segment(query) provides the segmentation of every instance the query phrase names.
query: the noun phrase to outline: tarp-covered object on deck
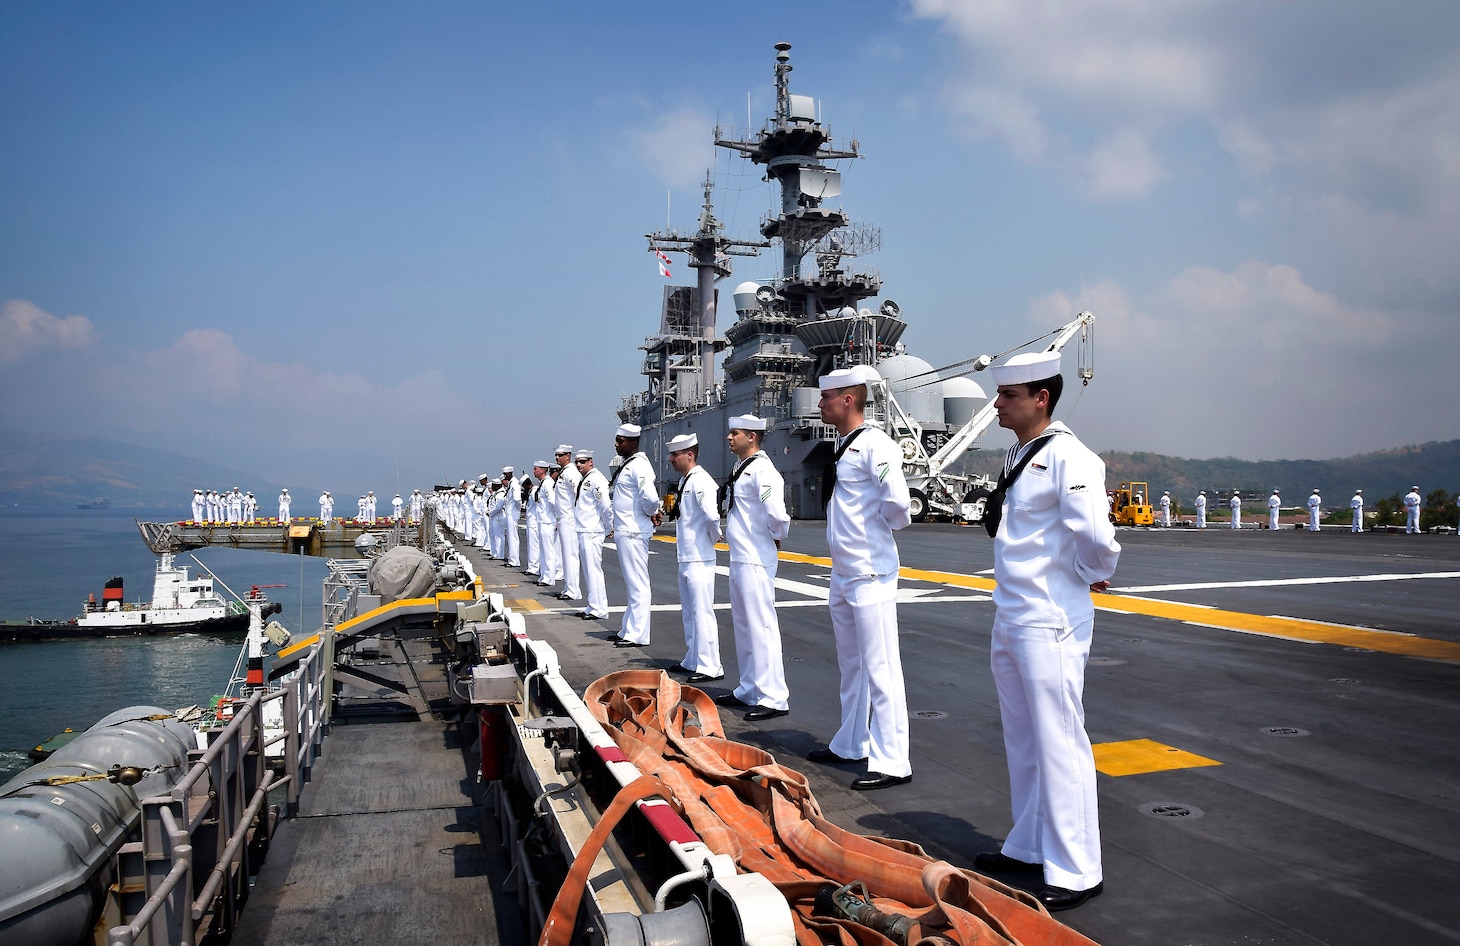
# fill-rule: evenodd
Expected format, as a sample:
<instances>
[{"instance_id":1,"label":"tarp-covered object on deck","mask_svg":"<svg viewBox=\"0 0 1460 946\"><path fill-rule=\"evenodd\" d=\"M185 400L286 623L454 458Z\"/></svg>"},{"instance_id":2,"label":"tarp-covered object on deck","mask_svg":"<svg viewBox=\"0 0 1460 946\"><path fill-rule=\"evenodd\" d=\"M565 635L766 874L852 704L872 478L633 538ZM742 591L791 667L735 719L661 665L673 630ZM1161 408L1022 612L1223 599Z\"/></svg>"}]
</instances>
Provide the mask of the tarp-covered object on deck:
<instances>
[{"instance_id":1,"label":"tarp-covered object on deck","mask_svg":"<svg viewBox=\"0 0 1460 946\"><path fill-rule=\"evenodd\" d=\"M402 545L391 549L380 555L368 569L368 578L372 593L379 595L383 605L399 600L429 596L435 586L435 567L430 557L421 550Z\"/></svg>"}]
</instances>

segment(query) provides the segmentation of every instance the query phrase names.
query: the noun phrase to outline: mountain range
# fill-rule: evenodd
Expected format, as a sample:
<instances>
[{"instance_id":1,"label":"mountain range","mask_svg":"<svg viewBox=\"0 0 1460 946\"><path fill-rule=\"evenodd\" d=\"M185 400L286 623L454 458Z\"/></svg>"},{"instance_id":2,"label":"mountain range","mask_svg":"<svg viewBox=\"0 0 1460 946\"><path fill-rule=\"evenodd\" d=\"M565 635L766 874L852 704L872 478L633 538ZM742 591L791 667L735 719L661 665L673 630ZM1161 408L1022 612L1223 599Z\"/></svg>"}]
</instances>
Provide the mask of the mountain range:
<instances>
[{"instance_id":1,"label":"mountain range","mask_svg":"<svg viewBox=\"0 0 1460 946\"><path fill-rule=\"evenodd\" d=\"M106 497L114 508L185 510L194 487L252 490L267 509L281 487L254 474L198 459L112 440L71 434L0 431L0 509L74 508L75 503ZM1233 458L1189 459L1144 452L1104 452L1108 487L1130 480L1147 481L1154 496L1167 489L1184 505L1201 489L1224 492L1232 489L1264 495L1276 486L1295 503L1316 487L1332 503L1344 500L1358 487L1372 499L1404 492L1417 483L1425 495L1436 488L1460 492L1460 439L1395 448L1338 459L1251 461ZM997 475L1005 451L983 450L969 453L962 464L968 471Z\"/></svg>"}]
</instances>

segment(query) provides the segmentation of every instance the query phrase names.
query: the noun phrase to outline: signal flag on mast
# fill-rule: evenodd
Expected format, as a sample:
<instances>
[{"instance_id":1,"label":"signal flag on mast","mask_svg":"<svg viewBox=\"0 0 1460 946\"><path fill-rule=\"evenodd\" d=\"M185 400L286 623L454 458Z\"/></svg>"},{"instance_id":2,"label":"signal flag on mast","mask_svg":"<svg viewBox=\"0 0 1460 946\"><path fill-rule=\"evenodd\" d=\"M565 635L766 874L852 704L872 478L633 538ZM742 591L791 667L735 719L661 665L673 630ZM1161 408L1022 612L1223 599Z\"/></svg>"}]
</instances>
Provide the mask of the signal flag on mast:
<instances>
[{"instance_id":1,"label":"signal flag on mast","mask_svg":"<svg viewBox=\"0 0 1460 946\"><path fill-rule=\"evenodd\" d=\"M669 268L670 260L663 252L655 247L652 251L657 258L660 275L665 278L671 278L671 273Z\"/></svg>"}]
</instances>

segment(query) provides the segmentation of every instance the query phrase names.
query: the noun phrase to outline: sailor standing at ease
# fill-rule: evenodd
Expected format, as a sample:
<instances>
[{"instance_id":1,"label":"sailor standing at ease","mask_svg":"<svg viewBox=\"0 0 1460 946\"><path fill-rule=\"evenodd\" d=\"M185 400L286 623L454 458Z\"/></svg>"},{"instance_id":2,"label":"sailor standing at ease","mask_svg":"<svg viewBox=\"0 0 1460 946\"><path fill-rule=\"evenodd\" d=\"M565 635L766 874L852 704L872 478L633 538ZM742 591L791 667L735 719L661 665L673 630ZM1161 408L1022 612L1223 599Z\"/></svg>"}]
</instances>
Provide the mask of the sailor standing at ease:
<instances>
[{"instance_id":1,"label":"sailor standing at ease","mask_svg":"<svg viewBox=\"0 0 1460 946\"><path fill-rule=\"evenodd\" d=\"M850 783L853 790L875 790L911 781L908 714L901 661L897 611L899 557L894 532L910 524L910 496L902 468L902 451L883 430L865 423L871 368L861 366L836 370L819 379L821 420L838 430L832 462L821 496L826 506L826 534L832 565L828 603L840 676L840 726L825 749L813 750L808 757L814 762L867 762L867 773Z\"/></svg>"},{"instance_id":2,"label":"sailor standing at ease","mask_svg":"<svg viewBox=\"0 0 1460 946\"><path fill-rule=\"evenodd\" d=\"M575 509L578 486L583 478L573 458L572 445L560 443L553 454L560 469L555 485L557 528L560 546L563 587L556 596L562 600L578 600L581 596L580 569Z\"/></svg>"},{"instance_id":3,"label":"sailor standing at ease","mask_svg":"<svg viewBox=\"0 0 1460 946\"><path fill-rule=\"evenodd\" d=\"M291 498L287 488L283 488L278 499L278 518L280 522L287 525L291 522L290 508L291 506Z\"/></svg>"},{"instance_id":4,"label":"sailor standing at ease","mask_svg":"<svg viewBox=\"0 0 1460 946\"><path fill-rule=\"evenodd\" d=\"M1414 485L1409 493L1404 496L1403 501L1406 514L1406 534L1416 534L1420 532L1419 522L1422 500L1418 485Z\"/></svg>"},{"instance_id":5,"label":"sailor standing at ease","mask_svg":"<svg viewBox=\"0 0 1460 946\"><path fill-rule=\"evenodd\" d=\"M1195 501L1196 521L1196 527L1200 529L1205 529L1207 525L1206 519L1207 507L1207 499L1204 491L1200 491Z\"/></svg>"},{"instance_id":6,"label":"sailor standing at ease","mask_svg":"<svg viewBox=\"0 0 1460 946\"><path fill-rule=\"evenodd\" d=\"M722 491L725 497L727 542L729 547L729 597L740 676L739 685L729 694L716 699L721 705L747 707L746 719L754 722L788 715L788 694L774 588L780 543L788 534L791 520L784 503L784 479L761 448L768 422L753 415L737 415L729 419L728 446L738 461Z\"/></svg>"},{"instance_id":7,"label":"sailor standing at ease","mask_svg":"<svg viewBox=\"0 0 1460 946\"><path fill-rule=\"evenodd\" d=\"M1364 501L1361 488L1356 490L1355 495L1351 498L1350 505L1352 516L1350 532L1359 533L1363 531L1363 519Z\"/></svg>"},{"instance_id":8,"label":"sailor standing at ease","mask_svg":"<svg viewBox=\"0 0 1460 946\"><path fill-rule=\"evenodd\" d=\"M1269 530L1277 530L1279 527L1280 504L1279 489L1275 487L1268 500L1269 518L1269 522L1268 526Z\"/></svg>"},{"instance_id":9,"label":"sailor standing at ease","mask_svg":"<svg viewBox=\"0 0 1460 946\"><path fill-rule=\"evenodd\" d=\"M1322 502L1319 489L1314 488L1312 493L1308 499L1307 504L1309 511L1309 523L1308 527L1309 531L1316 532L1320 531L1321 527L1320 523Z\"/></svg>"},{"instance_id":10,"label":"sailor standing at ease","mask_svg":"<svg viewBox=\"0 0 1460 946\"><path fill-rule=\"evenodd\" d=\"M723 679L724 672L720 654L718 624L714 611L715 545L724 538L716 505L718 488L714 479L698 462L699 448L697 434L689 433L675 436L666 445L671 465L680 476L674 505L668 516L675 524L679 590L686 651L680 666L690 672L686 682L696 685Z\"/></svg>"},{"instance_id":11,"label":"sailor standing at ease","mask_svg":"<svg viewBox=\"0 0 1460 946\"><path fill-rule=\"evenodd\" d=\"M1094 609L1091 593L1107 591L1121 551L1103 508L1105 464L1063 424L1050 419L1063 387L1057 351L1017 355L992 370L999 424L1015 433L1017 441L1006 456L1002 498L994 511L995 610L990 661L998 695L1008 762L1013 825L999 853L982 853L974 859L978 869L999 872L1042 872L1045 885L1035 896L1051 911L1075 907L1104 890L1093 752L1084 724L1083 683L1093 631Z\"/></svg>"},{"instance_id":12,"label":"sailor standing at ease","mask_svg":"<svg viewBox=\"0 0 1460 946\"><path fill-rule=\"evenodd\" d=\"M579 449L575 456L575 463L582 478L577 488L574 512L577 532L579 564L582 570L584 590L587 598L586 607L580 616L585 620L606 618L608 614L605 582L602 564L603 544L613 521L607 480L603 473L595 468L593 450Z\"/></svg>"},{"instance_id":13,"label":"sailor standing at ease","mask_svg":"<svg viewBox=\"0 0 1460 946\"><path fill-rule=\"evenodd\" d=\"M617 427L615 434L615 451L622 460L610 483L613 535L626 588L626 606L615 647L644 647L650 643L651 589L648 572L649 543L660 517L660 503L651 462L639 448L641 428L631 423Z\"/></svg>"}]
</instances>

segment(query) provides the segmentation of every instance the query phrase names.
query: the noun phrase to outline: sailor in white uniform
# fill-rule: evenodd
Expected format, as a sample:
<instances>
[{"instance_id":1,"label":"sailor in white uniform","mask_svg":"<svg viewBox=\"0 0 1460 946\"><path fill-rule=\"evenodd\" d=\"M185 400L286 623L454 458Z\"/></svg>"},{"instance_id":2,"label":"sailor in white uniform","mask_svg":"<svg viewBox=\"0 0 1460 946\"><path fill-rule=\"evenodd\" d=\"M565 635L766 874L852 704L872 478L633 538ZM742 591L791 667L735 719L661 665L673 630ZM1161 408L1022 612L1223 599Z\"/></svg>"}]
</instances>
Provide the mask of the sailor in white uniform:
<instances>
[{"instance_id":1,"label":"sailor in white uniform","mask_svg":"<svg viewBox=\"0 0 1460 946\"><path fill-rule=\"evenodd\" d=\"M720 655L718 625L714 612L715 545L724 538L716 505L718 487L714 479L698 462L698 435L690 433L677 435L666 444L671 465L680 476L674 505L668 516L675 524L680 606L687 652L679 665L690 672L686 682L696 685L723 679L724 671Z\"/></svg>"},{"instance_id":2,"label":"sailor in white uniform","mask_svg":"<svg viewBox=\"0 0 1460 946\"><path fill-rule=\"evenodd\" d=\"M550 586L562 579L561 546L558 536L558 520L556 490L556 480L560 468L541 459L535 463L533 476L538 480L533 489L538 498L537 513L540 540L538 578L537 585Z\"/></svg>"},{"instance_id":3,"label":"sailor in white uniform","mask_svg":"<svg viewBox=\"0 0 1460 946\"><path fill-rule=\"evenodd\" d=\"M1160 501L1161 517L1161 526L1166 527L1171 527L1171 499L1169 491L1163 491L1163 495Z\"/></svg>"},{"instance_id":4,"label":"sailor in white uniform","mask_svg":"<svg viewBox=\"0 0 1460 946\"><path fill-rule=\"evenodd\" d=\"M366 498L366 516L370 525L376 524L377 514L377 500L373 491L367 491Z\"/></svg>"},{"instance_id":5,"label":"sailor in white uniform","mask_svg":"<svg viewBox=\"0 0 1460 946\"><path fill-rule=\"evenodd\" d=\"M522 513L522 494L520 482L515 479L514 467L506 465L502 472L501 486L502 498L499 514L500 529L503 541L503 556L508 567L521 567L520 554L520 540L518 528Z\"/></svg>"},{"instance_id":6,"label":"sailor in white uniform","mask_svg":"<svg viewBox=\"0 0 1460 946\"><path fill-rule=\"evenodd\" d=\"M525 563L522 569L523 574L536 577L541 571L541 535L538 514L538 488L540 484L540 476L534 476L523 490L523 498L525 533ZM538 473L534 460L533 473Z\"/></svg>"},{"instance_id":7,"label":"sailor in white uniform","mask_svg":"<svg viewBox=\"0 0 1460 946\"><path fill-rule=\"evenodd\" d=\"M577 488L574 509L579 549L579 557L588 606L580 615L584 620L605 618L608 614L605 582L602 566L603 543L613 521L608 481L602 472L594 468L593 450L579 449L575 456L575 463L582 478Z\"/></svg>"},{"instance_id":8,"label":"sailor in white uniform","mask_svg":"<svg viewBox=\"0 0 1460 946\"><path fill-rule=\"evenodd\" d=\"M577 492L582 476L572 458L572 446L568 444L559 444L555 451L556 462L561 468L555 484L557 523L560 550L563 587L556 597L563 600L578 600L581 596L581 585L578 540L575 509Z\"/></svg>"},{"instance_id":9,"label":"sailor in white uniform","mask_svg":"<svg viewBox=\"0 0 1460 946\"><path fill-rule=\"evenodd\" d=\"M1322 500L1318 489L1316 487L1306 502L1309 510L1309 531L1317 532L1321 530L1320 521Z\"/></svg>"},{"instance_id":10,"label":"sailor in white uniform","mask_svg":"<svg viewBox=\"0 0 1460 946\"><path fill-rule=\"evenodd\" d=\"M1234 491L1231 496L1228 503L1231 513L1231 517L1230 528L1236 530L1241 529L1241 502L1239 493Z\"/></svg>"},{"instance_id":11,"label":"sailor in white uniform","mask_svg":"<svg viewBox=\"0 0 1460 946\"><path fill-rule=\"evenodd\" d=\"M235 486L228 494L227 499L228 521L235 524L243 523L243 496L239 488Z\"/></svg>"},{"instance_id":12,"label":"sailor in white uniform","mask_svg":"<svg viewBox=\"0 0 1460 946\"><path fill-rule=\"evenodd\" d=\"M728 447L738 460L726 485L726 536L730 551L729 596L741 680L732 693L718 700L722 705L750 707L745 718L751 721L771 719L788 714L789 689L786 683L778 618L775 609L774 587L780 542L787 536L791 522L784 503L784 479L761 448L768 421L753 415L738 415L729 419Z\"/></svg>"},{"instance_id":13,"label":"sailor in white uniform","mask_svg":"<svg viewBox=\"0 0 1460 946\"><path fill-rule=\"evenodd\" d=\"M864 422L870 383L878 379L873 368L863 366L835 370L819 379L821 420L837 429L831 480L823 485L822 497L826 505L826 534L832 565L828 605L835 639L840 678L840 726L826 749L812 751L810 759L825 762L867 760L867 773L850 783L853 790L875 790L911 781L908 714L900 653L897 607L899 557L894 532L910 524L910 494L902 469L902 451L885 432Z\"/></svg>"},{"instance_id":14,"label":"sailor in white uniform","mask_svg":"<svg viewBox=\"0 0 1460 946\"><path fill-rule=\"evenodd\" d=\"M505 511L505 494L501 481L490 482L485 506L487 529L487 545L489 557L500 560L505 557L506 528Z\"/></svg>"},{"instance_id":15,"label":"sailor in white uniform","mask_svg":"<svg viewBox=\"0 0 1460 946\"><path fill-rule=\"evenodd\" d=\"M411 524L417 524L421 521L424 505L424 498L419 489L413 489L409 502L409 514Z\"/></svg>"},{"instance_id":16,"label":"sailor in white uniform","mask_svg":"<svg viewBox=\"0 0 1460 946\"><path fill-rule=\"evenodd\" d=\"M1062 389L1058 352L1018 354L992 370L1000 425L1014 432L1018 441L1005 460L1005 490L994 540L996 614L991 637L991 665L998 692L1009 768L1013 825L1000 854L981 854L974 860L977 868L1042 869L1046 886L1035 894L1049 910L1075 907L1103 890L1094 758L1084 724L1083 685L1095 616L1091 593L1107 590L1121 551L1097 497L1104 491L1104 464L1065 425L1050 418Z\"/></svg>"},{"instance_id":17,"label":"sailor in white uniform","mask_svg":"<svg viewBox=\"0 0 1460 946\"><path fill-rule=\"evenodd\" d=\"M1420 532L1419 522L1422 499L1418 485L1414 485L1411 490L1403 499L1406 515L1406 534L1416 534Z\"/></svg>"},{"instance_id":18,"label":"sailor in white uniform","mask_svg":"<svg viewBox=\"0 0 1460 946\"><path fill-rule=\"evenodd\" d=\"M243 496L243 506L244 522L253 523L256 519L256 512L258 503L253 493L250 491Z\"/></svg>"},{"instance_id":19,"label":"sailor in white uniform","mask_svg":"<svg viewBox=\"0 0 1460 946\"><path fill-rule=\"evenodd\" d=\"M626 591L626 605L615 647L644 647L650 643L651 589L648 572L649 544L661 509L653 468L646 455L639 450L641 427L625 423L615 430L615 451L622 461L609 483L612 516L611 533L615 542Z\"/></svg>"},{"instance_id":20,"label":"sailor in white uniform","mask_svg":"<svg viewBox=\"0 0 1460 946\"><path fill-rule=\"evenodd\" d=\"M1268 528L1276 531L1279 527L1280 503L1279 490L1275 487L1271 495L1268 500L1269 518Z\"/></svg>"},{"instance_id":21,"label":"sailor in white uniform","mask_svg":"<svg viewBox=\"0 0 1460 946\"><path fill-rule=\"evenodd\" d=\"M320 509L319 516L321 523L327 524L330 523L332 516L328 491L323 491L318 500Z\"/></svg>"},{"instance_id":22,"label":"sailor in white uniform","mask_svg":"<svg viewBox=\"0 0 1460 946\"><path fill-rule=\"evenodd\" d=\"M202 522L204 513L204 497L202 489L194 489L191 504L191 520L194 522Z\"/></svg>"},{"instance_id":23,"label":"sailor in white uniform","mask_svg":"<svg viewBox=\"0 0 1460 946\"><path fill-rule=\"evenodd\" d=\"M1359 533L1363 531L1363 520L1364 500L1362 494L1362 489L1356 489L1355 495L1351 498L1350 505L1352 513L1351 528L1350 532Z\"/></svg>"},{"instance_id":24,"label":"sailor in white uniform","mask_svg":"<svg viewBox=\"0 0 1460 946\"><path fill-rule=\"evenodd\" d=\"M278 499L278 518L280 522L287 525L291 522L290 510L291 502L291 498L287 488L283 488Z\"/></svg>"},{"instance_id":25,"label":"sailor in white uniform","mask_svg":"<svg viewBox=\"0 0 1460 946\"><path fill-rule=\"evenodd\" d=\"M1207 500L1204 491L1200 491L1195 501L1196 523L1196 527L1204 530L1207 526L1206 518L1207 508Z\"/></svg>"},{"instance_id":26,"label":"sailor in white uniform","mask_svg":"<svg viewBox=\"0 0 1460 946\"><path fill-rule=\"evenodd\" d=\"M398 522L402 519L403 501L399 493L396 493L392 501L392 520Z\"/></svg>"}]
</instances>

